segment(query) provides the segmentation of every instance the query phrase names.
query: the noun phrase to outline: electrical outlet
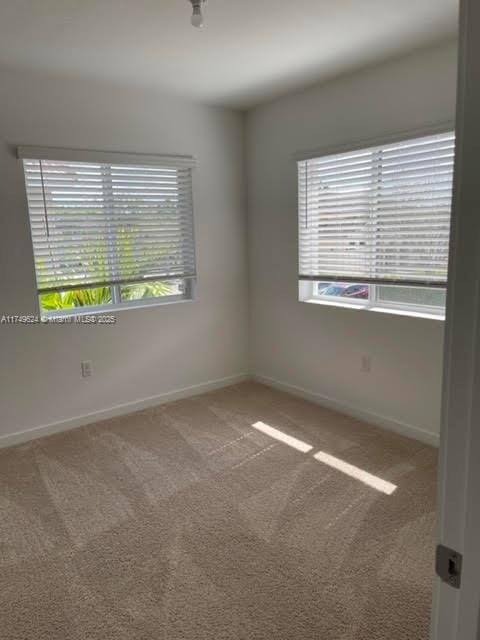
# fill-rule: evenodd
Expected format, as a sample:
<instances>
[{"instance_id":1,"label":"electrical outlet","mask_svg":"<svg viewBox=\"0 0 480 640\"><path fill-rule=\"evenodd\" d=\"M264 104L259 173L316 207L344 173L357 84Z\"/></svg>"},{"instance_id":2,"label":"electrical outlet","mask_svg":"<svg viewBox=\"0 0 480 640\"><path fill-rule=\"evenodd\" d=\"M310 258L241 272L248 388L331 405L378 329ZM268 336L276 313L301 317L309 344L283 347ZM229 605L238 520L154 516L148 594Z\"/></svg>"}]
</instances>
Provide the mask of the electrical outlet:
<instances>
[{"instance_id":1,"label":"electrical outlet","mask_svg":"<svg viewBox=\"0 0 480 640\"><path fill-rule=\"evenodd\" d=\"M92 361L88 360L89 361L82 361L81 364L81 373L83 378L91 377L93 373L92 366Z\"/></svg>"},{"instance_id":2,"label":"electrical outlet","mask_svg":"<svg viewBox=\"0 0 480 640\"><path fill-rule=\"evenodd\" d=\"M372 359L370 355L365 354L361 356L361 371L365 373L370 373L372 369Z\"/></svg>"}]
</instances>

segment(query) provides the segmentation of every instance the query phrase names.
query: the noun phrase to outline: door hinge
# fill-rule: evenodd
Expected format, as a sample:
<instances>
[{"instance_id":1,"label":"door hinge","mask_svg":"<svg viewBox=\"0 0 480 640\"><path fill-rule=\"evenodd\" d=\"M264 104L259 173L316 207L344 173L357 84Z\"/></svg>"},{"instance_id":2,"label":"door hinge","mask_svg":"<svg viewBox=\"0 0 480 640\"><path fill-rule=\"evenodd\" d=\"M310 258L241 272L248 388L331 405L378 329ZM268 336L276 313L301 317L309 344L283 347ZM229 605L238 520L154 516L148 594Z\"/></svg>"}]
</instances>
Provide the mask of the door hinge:
<instances>
[{"instance_id":1,"label":"door hinge","mask_svg":"<svg viewBox=\"0 0 480 640\"><path fill-rule=\"evenodd\" d=\"M459 589L461 584L462 562L462 555L456 551L442 545L438 545L436 549L436 573L442 580L453 587Z\"/></svg>"}]
</instances>

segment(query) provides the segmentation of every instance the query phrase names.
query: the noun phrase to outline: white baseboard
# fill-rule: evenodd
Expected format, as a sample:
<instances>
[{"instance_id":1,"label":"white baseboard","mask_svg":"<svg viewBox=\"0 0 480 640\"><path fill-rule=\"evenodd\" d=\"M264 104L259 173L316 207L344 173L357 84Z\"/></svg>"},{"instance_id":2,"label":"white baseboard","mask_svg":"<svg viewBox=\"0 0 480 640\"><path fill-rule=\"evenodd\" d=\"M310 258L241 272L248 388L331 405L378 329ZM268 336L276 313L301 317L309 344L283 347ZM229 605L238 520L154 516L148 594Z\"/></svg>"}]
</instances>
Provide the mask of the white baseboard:
<instances>
[{"instance_id":1,"label":"white baseboard","mask_svg":"<svg viewBox=\"0 0 480 640\"><path fill-rule=\"evenodd\" d=\"M285 382L280 381L258 374L240 374L168 392L139 400L117 405L113 407L15 433L0 436L0 448L11 446L78 427L163 404L169 402L201 394L210 391L242 382L252 378L260 383L303 398L317 404L402 435L435 446L439 446L439 435L427 431L421 428L390 418L378 414L370 410L361 409L322 395Z\"/></svg>"},{"instance_id":2,"label":"white baseboard","mask_svg":"<svg viewBox=\"0 0 480 640\"><path fill-rule=\"evenodd\" d=\"M0 437L0 448L11 446L57 433L69 430L99 421L160 405L169 402L201 394L210 391L242 382L250 378L249 374L240 374L215 380L168 392L154 396L130 402L61 421L6 435Z\"/></svg>"},{"instance_id":3,"label":"white baseboard","mask_svg":"<svg viewBox=\"0 0 480 640\"><path fill-rule=\"evenodd\" d=\"M386 417L369 410L358 408L314 392L309 391L297 386L270 378L259 374L255 374L251 377L256 381L271 387L300 397L322 406L339 412L371 424L436 447L439 447L439 435L425 430L419 427L408 424L395 419Z\"/></svg>"}]
</instances>

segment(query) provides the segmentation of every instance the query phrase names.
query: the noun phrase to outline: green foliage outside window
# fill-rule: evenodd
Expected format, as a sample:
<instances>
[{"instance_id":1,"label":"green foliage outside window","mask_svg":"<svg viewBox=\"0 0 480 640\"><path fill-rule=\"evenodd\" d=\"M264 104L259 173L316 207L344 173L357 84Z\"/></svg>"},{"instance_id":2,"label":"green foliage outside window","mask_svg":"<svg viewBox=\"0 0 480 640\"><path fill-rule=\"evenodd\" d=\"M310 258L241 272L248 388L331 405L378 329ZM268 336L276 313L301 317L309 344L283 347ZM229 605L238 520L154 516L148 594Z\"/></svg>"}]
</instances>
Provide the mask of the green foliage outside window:
<instances>
[{"instance_id":1,"label":"green foliage outside window","mask_svg":"<svg viewBox=\"0 0 480 640\"><path fill-rule=\"evenodd\" d=\"M42 312L48 312L72 309L82 307L95 306L111 304L113 301L113 287L101 287L97 288L83 289L59 292L54 292L40 295L40 304ZM180 293L178 284L164 281L151 281L153 282L137 283L119 286L119 290L121 302L125 302L137 300L161 297Z\"/></svg>"}]
</instances>

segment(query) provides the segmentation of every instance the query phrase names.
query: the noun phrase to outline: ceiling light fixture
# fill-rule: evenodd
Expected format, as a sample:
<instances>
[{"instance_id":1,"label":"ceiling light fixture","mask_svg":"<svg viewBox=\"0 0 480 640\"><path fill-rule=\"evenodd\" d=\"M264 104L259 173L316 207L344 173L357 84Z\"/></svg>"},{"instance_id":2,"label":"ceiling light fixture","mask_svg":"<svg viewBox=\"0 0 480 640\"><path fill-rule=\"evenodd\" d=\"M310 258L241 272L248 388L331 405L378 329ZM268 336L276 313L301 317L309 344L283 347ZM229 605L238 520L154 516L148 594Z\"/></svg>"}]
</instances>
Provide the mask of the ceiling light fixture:
<instances>
[{"instance_id":1,"label":"ceiling light fixture","mask_svg":"<svg viewBox=\"0 0 480 640\"><path fill-rule=\"evenodd\" d=\"M191 19L191 23L194 27L199 28L203 28L204 24L204 19L202 11L202 8L206 1L207 0L190 0L193 10Z\"/></svg>"}]
</instances>

